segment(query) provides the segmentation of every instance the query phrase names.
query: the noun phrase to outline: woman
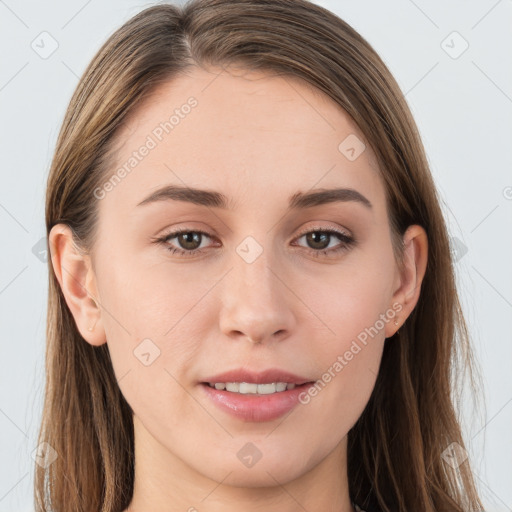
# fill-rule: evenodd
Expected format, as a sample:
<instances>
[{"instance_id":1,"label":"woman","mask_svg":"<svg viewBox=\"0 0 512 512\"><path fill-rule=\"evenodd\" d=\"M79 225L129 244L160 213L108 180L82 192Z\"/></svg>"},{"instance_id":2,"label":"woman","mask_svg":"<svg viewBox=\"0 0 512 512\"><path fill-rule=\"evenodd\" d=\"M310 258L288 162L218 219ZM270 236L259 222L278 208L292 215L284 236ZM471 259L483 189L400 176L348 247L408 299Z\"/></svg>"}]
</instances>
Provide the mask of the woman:
<instances>
[{"instance_id":1,"label":"woman","mask_svg":"<svg viewBox=\"0 0 512 512\"><path fill-rule=\"evenodd\" d=\"M54 461L36 468L35 495L37 510L123 512L165 511L308 510L421 512L482 510L452 400L451 370L472 366L467 330L456 293L448 235L422 144L410 112L393 77L371 46L346 23L325 9L302 0L196 0L180 8L165 4L143 10L117 30L94 57L73 95L60 132L47 186L46 221L51 261L48 317L47 384L40 439L53 449Z\"/></svg>"}]
</instances>

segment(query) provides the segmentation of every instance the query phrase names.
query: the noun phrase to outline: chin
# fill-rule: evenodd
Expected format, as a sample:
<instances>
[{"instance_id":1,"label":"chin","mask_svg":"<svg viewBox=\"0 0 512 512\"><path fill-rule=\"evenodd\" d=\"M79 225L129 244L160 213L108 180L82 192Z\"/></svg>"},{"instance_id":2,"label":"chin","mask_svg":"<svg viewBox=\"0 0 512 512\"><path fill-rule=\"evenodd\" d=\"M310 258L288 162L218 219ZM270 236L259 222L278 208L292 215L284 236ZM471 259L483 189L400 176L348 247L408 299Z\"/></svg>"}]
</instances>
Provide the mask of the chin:
<instances>
[{"instance_id":1,"label":"chin","mask_svg":"<svg viewBox=\"0 0 512 512\"><path fill-rule=\"evenodd\" d=\"M290 481L300 476L301 472L299 470L296 475L291 473L288 468L284 468L280 465L265 464L261 461L251 468L242 468L238 465L235 465L222 476L218 474L210 476L215 480L222 481L222 485L228 485L233 487L248 488L274 487L280 485L284 485ZM232 472L224 479L222 478L230 471ZM293 469L297 470L297 466Z\"/></svg>"}]
</instances>

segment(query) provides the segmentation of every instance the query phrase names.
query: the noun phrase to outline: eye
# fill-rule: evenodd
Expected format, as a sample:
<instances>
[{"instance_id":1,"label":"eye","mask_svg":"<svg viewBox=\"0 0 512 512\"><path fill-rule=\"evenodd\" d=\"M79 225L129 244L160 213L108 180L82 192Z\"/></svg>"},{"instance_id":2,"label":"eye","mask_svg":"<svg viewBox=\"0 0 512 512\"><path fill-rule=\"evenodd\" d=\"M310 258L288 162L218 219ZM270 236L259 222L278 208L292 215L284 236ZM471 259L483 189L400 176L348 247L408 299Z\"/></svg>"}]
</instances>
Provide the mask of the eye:
<instances>
[{"instance_id":1,"label":"eye","mask_svg":"<svg viewBox=\"0 0 512 512\"><path fill-rule=\"evenodd\" d=\"M318 228L305 232L295 240L306 239L306 243L310 245L309 251L311 252L314 257L328 256L337 254L341 251L346 250L356 243L353 237L339 231L332 229L322 229ZM333 248L331 244L334 235L341 242L338 246Z\"/></svg>"},{"instance_id":2,"label":"eye","mask_svg":"<svg viewBox=\"0 0 512 512\"><path fill-rule=\"evenodd\" d=\"M317 229L304 232L295 240L305 238L307 243L312 247L307 248L309 253L316 257L328 256L337 254L355 244L356 240L351 236L333 229ZM204 231L181 229L167 234L162 237L155 240L156 242L164 245L171 253L186 257L194 256L204 252L204 246L201 247L205 237L211 239L212 237ZM337 247L330 247L333 238L333 234L340 242ZM174 246L171 241L175 239Z\"/></svg>"},{"instance_id":3,"label":"eye","mask_svg":"<svg viewBox=\"0 0 512 512\"><path fill-rule=\"evenodd\" d=\"M206 232L181 229L168 234L159 239L155 240L158 242L164 244L169 251L174 254L178 254L184 256L193 256L203 252L203 248L200 248L204 237L211 238ZM181 247L175 247L169 244L169 242L174 239L178 240L175 242Z\"/></svg>"}]
</instances>

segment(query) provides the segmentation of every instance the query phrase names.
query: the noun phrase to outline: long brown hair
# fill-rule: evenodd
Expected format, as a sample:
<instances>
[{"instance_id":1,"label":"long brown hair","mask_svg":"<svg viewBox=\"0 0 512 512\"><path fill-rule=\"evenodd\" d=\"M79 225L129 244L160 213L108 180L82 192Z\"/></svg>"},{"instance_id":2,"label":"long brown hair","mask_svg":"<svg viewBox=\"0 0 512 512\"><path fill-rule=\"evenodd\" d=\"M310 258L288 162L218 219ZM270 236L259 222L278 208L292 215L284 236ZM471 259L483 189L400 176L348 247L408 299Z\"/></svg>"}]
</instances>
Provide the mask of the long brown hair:
<instances>
[{"instance_id":1,"label":"long brown hair","mask_svg":"<svg viewBox=\"0 0 512 512\"><path fill-rule=\"evenodd\" d=\"M348 435L348 469L350 497L363 508L373 503L386 512L479 512L484 509L479 499L468 459L455 469L443 461L443 453L452 442L465 449L454 403L456 387L452 372L469 375L471 387L475 391L475 371L469 336L457 293L448 233L420 137L402 92L384 63L367 41L337 15L306 0L194 0L184 6L160 5L144 9L112 34L87 67L71 99L59 136L47 183L46 224L48 236L53 225L64 223L71 227L78 247L86 253L92 246L97 225L97 203L94 192L109 174L109 156L119 127L161 83L174 79L188 66L223 66L234 63L249 69L267 71L296 79L326 94L351 116L376 154L384 183L396 262L402 262L401 237L410 224L420 224L428 234L428 263L417 305L398 333L387 339L375 388L363 413ZM94 348L81 337L63 295L49 259L49 285L46 362L47 381L39 442L47 442L59 455L47 468L35 465L35 493L36 511L73 512L122 512L130 503L134 481L134 447L132 411L119 390L106 344Z\"/></svg>"}]
</instances>

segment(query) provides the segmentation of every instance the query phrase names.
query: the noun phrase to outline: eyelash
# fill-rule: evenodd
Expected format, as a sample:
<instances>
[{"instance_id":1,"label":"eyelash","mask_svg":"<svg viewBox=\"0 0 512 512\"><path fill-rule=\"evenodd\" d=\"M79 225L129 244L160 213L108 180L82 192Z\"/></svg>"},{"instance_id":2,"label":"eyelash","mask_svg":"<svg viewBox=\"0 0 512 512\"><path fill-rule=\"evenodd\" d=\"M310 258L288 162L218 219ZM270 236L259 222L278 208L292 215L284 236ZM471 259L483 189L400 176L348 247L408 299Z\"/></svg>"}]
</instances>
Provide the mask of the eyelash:
<instances>
[{"instance_id":1,"label":"eyelash","mask_svg":"<svg viewBox=\"0 0 512 512\"><path fill-rule=\"evenodd\" d=\"M336 255L342 251L347 250L357 242L354 238L334 229L323 229L317 228L303 232L295 239L299 239L306 235L312 233L319 233L333 235L337 236L340 240L342 242L340 246L334 249L321 249L317 250L309 248L306 248L313 256L318 258ZM195 233L205 235L210 238L214 238L206 232L199 230L181 229L167 234L162 237L155 240L156 242L165 246L167 250L174 254L186 257L191 257L204 252L204 249L185 250L169 246L168 241L184 233Z\"/></svg>"}]
</instances>

